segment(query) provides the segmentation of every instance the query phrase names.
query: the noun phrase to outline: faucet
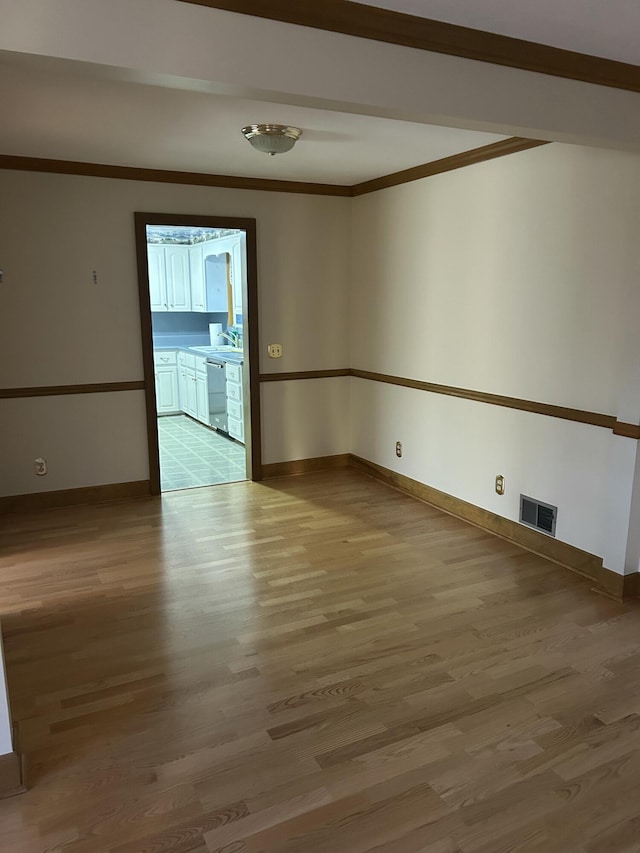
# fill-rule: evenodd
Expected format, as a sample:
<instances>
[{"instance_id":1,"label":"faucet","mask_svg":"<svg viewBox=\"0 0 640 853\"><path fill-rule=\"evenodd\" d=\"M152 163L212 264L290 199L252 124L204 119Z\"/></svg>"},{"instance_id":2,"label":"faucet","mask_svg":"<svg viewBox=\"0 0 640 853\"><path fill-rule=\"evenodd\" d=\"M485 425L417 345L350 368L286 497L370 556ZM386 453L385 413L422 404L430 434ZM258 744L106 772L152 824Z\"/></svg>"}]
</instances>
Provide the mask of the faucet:
<instances>
[{"instance_id":1,"label":"faucet","mask_svg":"<svg viewBox=\"0 0 640 853\"><path fill-rule=\"evenodd\" d=\"M230 335L224 332L220 332L221 337L227 340L234 348L238 348L238 333L236 332Z\"/></svg>"}]
</instances>

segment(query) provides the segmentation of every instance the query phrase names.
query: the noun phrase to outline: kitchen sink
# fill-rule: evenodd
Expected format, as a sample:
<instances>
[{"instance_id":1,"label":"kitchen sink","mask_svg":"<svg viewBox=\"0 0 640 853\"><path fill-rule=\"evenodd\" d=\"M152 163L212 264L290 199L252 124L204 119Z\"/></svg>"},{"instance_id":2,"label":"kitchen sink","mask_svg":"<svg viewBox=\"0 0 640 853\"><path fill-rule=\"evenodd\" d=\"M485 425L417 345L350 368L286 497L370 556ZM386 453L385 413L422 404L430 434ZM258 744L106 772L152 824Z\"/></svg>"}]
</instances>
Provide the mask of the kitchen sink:
<instances>
[{"instance_id":1,"label":"kitchen sink","mask_svg":"<svg viewBox=\"0 0 640 853\"><path fill-rule=\"evenodd\" d=\"M210 352L207 356L207 362L227 363L243 365L243 354L239 352Z\"/></svg>"},{"instance_id":2,"label":"kitchen sink","mask_svg":"<svg viewBox=\"0 0 640 853\"><path fill-rule=\"evenodd\" d=\"M224 345L218 346L192 346L188 349L205 354L209 354L218 352L226 354L229 353L242 355L244 350L235 347Z\"/></svg>"}]
</instances>

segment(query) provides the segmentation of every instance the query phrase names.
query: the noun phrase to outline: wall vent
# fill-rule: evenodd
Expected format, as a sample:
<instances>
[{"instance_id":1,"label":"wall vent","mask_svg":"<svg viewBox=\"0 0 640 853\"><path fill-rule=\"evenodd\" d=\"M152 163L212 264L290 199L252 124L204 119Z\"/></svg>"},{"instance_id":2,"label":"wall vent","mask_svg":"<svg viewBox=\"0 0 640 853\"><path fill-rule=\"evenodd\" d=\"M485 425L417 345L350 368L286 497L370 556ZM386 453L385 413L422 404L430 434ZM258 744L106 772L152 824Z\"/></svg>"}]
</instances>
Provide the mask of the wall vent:
<instances>
[{"instance_id":1,"label":"wall vent","mask_svg":"<svg viewBox=\"0 0 640 853\"><path fill-rule=\"evenodd\" d=\"M554 537L555 535L557 512L557 507L539 501L521 494L520 497L520 522L543 532Z\"/></svg>"}]
</instances>

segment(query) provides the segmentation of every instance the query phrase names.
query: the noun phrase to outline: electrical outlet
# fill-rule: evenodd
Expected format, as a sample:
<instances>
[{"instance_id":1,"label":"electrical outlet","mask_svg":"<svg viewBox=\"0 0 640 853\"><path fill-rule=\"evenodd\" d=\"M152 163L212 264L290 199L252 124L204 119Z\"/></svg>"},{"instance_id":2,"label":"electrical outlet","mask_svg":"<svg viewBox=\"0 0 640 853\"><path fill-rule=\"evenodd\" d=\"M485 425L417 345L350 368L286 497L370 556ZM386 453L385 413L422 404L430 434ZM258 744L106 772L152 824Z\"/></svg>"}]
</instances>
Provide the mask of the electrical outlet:
<instances>
[{"instance_id":1,"label":"electrical outlet","mask_svg":"<svg viewBox=\"0 0 640 853\"><path fill-rule=\"evenodd\" d=\"M269 344L267 350L268 348L268 353L270 357L275 359L282 357L282 353L283 349L281 344Z\"/></svg>"},{"instance_id":2,"label":"electrical outlet","mask_svg":"<svg viewBox=\"0 0 640 853\"><path fill-rule=\"evenodd\" d=\"M402 447L402 443L401 441L397 441L395 447L396 456L399 458L403 457L402 456L403 451Z\"/></svg>"},{"instance_id":3,"label":"electrical outlet","mask_svg":"<svg viewBox=\"0 0 640 853\"><path fill-rule=\"evenodd\" d=\"M47 461L43 458L39 457L34 460L34 469L37 476L43 476L47 474L48 470Z\"/></svg>"},{"instance_id":4,"label":"electrical outlet","mask_svg":"<svg viewBox=\"0 0 640 853\"><path fill-rule=\"evenodd\" d=\"M498 495L504 495L505 491L505 479L503 475L496 475L495 482L495 490Z\"/></svg>"}]
</instances>

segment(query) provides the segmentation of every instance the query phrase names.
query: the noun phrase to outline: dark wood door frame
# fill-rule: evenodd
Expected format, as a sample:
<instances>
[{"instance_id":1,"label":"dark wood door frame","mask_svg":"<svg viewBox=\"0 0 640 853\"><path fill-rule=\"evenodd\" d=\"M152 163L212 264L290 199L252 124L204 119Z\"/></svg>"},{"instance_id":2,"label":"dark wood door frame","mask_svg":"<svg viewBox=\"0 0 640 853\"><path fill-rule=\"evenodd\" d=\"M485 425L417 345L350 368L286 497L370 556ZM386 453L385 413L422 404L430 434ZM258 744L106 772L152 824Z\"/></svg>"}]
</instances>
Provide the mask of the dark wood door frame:
<instances>
[{"instance_id":1,"label":"dark wood door frame","mask_svg":"<svg viewBox=\"0 0 640 853\"><path fill-rule=\"evenodd\" d=\"M159 452L153 354L152 322L150 298L146 231L147 225L225 228L243 230L246 236L247 286L245 306L245 320L244 346L249 358L250 419L249 438L245 437L248 454L248 478L254 481L262 480L260 397L258 318L257 252L256 247L256 219L248 218L136 212L134 213L144 377L146 406L151 494L157 495L161 493Z\"/></svg>"}]
</instances>

